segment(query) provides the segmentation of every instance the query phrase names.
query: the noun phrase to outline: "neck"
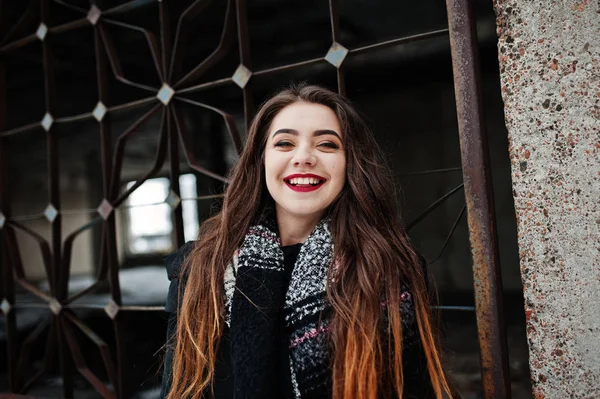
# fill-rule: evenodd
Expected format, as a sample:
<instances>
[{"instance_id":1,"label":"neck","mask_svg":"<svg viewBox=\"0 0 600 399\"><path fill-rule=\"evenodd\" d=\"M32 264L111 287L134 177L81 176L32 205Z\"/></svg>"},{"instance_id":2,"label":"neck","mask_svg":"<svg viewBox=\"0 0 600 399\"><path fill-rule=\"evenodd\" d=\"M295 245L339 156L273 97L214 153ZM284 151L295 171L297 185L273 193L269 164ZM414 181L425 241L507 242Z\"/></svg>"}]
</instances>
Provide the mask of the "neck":
<instances>
[{"instance_id":1,"label":"neck","mask_svg":"<svg viewBox=\"0 0 600 399\"><path fill-rule=\"evenodd\" d=\"M290 214L284 211L277 210L277 224L281 241L281 245L284 246L300 243L304 243L321 219L321 215L319 214L307 216L299 216Z\"/></svg>"}]
</instances>

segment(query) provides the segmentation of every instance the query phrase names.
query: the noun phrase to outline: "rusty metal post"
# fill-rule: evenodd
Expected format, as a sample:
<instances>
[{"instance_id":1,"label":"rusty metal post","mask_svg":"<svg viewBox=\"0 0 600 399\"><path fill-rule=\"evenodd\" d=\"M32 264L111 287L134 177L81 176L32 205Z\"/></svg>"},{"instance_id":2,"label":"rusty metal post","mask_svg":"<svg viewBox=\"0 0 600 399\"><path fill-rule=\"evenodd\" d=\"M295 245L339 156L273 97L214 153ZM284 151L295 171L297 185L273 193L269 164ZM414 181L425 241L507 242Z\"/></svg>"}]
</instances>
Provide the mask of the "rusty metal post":
<instances>
[{"instance_id":1,"label":"rusty metal post","mask_svg":"<svg viewBox=\"0 0 600 399\"><path fill-rule=\"evenodd\" d=\"M470 240L473 262L475 296L480 352L481 371L485 398L510 398L510 391L505 329L502 302L502 285L497 244L491 175L489 164L489 157L480 95L476 28L470 0L446 0L447 6L459 132Z\"/></svg>"}]
</instances>

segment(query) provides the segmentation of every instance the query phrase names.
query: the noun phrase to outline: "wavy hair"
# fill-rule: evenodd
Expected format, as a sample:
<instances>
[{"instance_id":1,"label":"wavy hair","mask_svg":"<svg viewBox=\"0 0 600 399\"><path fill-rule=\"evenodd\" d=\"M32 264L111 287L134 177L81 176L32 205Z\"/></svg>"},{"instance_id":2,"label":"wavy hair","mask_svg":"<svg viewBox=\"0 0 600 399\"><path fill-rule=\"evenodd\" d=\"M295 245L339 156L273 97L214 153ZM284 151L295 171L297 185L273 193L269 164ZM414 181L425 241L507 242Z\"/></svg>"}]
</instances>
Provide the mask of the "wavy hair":
<instances>
[{"instance_id":1,"label":"wavy hair","mask_svg":"<svg viewBox=\"0 0 600 399\"><path fill-rule=\"evenodd\" d=\"M430 380L436 398L453 395L442 365L436 325L430 311L431 302L419 257L409 241L400 218L393 177L369 128L348 100L325 88L301 84L279 92L261 106L249 129L247 141L238 163L231 172L220 211L202 224L197 244L186 260L182 271L187 277L176 330L171 390L167 398L202 398L213 382L218 347L224 327L224 272L235 251L242 243L248 229L271 199L266 188L264 168L264 151L271 122L277 113L290 104L301 101L325 105L334 111L341 125L343 142L346 153L346 183L339 196L328 209L337 265L335 280L328 279L327 296L333 310L330 323L330 340L332 347L333 399L375 399L386 393L393 393L401 399L403 394L401 293L403 284L409 285L414 301L419 334ZM382 298L387 302L389 328L385 335L381 303Z\"/></svg>"}]
</instances>

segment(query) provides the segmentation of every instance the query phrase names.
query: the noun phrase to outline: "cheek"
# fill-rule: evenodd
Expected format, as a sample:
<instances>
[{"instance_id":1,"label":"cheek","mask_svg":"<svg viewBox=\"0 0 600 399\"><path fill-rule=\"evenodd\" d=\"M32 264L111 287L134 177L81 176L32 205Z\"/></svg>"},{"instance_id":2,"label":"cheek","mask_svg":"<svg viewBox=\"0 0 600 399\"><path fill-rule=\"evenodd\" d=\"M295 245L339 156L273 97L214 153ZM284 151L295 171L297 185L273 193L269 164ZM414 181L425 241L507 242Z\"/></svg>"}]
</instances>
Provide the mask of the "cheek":
<instances>
[{"instance_id":1,"label":"cheek","mask_svg":"<svg viewBox=\"0 0 600 399\"><path fill-rule=\"evenodd\" d=\"M341 183L342 185L345 180L346 169L346 165L345 158L341 158L334 161L330 166L331 174L337 178Z\"/></svg>"},{"instance_id":2,"label":"cheek","mask_svg":"<svg viewBox=\"0 0 600 399\"><path fill-rule=\"evenodd\" d=\"M267 150L265 153L264 158L264 162L265 174L267 178L272 174L273 166L273 158L271 152Z\"/></svg>"},{"instance_id":3,"label":"cheek","mask_svg":"<svg viewBox=\"0 0 600 399\"><path fill-rule=\"evenodd\" d=\"M279 175L282 172L281 167L282 163L280 157L277 156L278 154L272 151L265 151L265 161L264 159L265 166L265 176L267 181L277 180Z\"/></svg>"}]
</instances>

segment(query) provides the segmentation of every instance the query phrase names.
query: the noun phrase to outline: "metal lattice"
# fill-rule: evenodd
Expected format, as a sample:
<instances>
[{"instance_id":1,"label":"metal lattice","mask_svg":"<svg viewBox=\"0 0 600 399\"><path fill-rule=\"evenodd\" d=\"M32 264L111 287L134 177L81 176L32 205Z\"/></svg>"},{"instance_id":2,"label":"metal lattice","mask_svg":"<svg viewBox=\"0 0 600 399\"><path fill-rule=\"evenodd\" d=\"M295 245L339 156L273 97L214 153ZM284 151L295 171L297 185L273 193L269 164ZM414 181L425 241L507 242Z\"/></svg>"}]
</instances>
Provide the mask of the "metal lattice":
<instances>
[{"instance_id":1,"label":"metal lattice","mask_svg":"<svg viewBox=\"0 0 600 399\"><path fill-rule=\"evenodd\" d=\"M460 210L439 254L439 259L461 219L468 214L471 246L473 251L477 315L485 398L506 398L510 396L504 329L501 316L501 292L490 178L478 90L476 40L469 0L447 0L449 28L409 36L356 48L345 48L341 39L339 8L336 0L329 0L331 33L329 50L321 57L261 70L253 69L249 40L245 0L228 0L220 41L211 54L189 70L183 70L183 46L195 17L203 11L207 2L196 0L180 15L175 27L170 26L170 3L158 0L159 34L142 27L122 22L114 18L153 1L133 0L112 8L104 9L94 3L87 9L59 0L35 0L0 41L0 56L6 56L16 49L42 42L46 113L41 120L5 131L5 111L0 100L0 190L0 229L2 233L2 297L0 308L6 320L8 343L9 391L25 394L44 372L45 367L32 374L25 366L34 344L41 334L42 326L20 342L17 334L15 310L21 307L37 307L50 310L52 317L45 358L46 365L58 358L64 397L73 397L73 374L78 371L103 397L126 397L122 320L128 312L162 312L162 307L123 306L118 271L115 212L142 183L152 177L168 162L171 184L168 202L172 208L176 241L178 247L184 243L180 186L177 178L180 174L179 153L182 152L190 168L203 175L224 183L226 178L202 166L192 150L192 136L183 120L182 108L184 104L205 109L220 117L237 151L241 151L242 141L232 115L209 104L192 99L190 95L218 87L236 85L242 93L245 125L250 123L254 110L251 81L257 77L319 65L335 68L338 92L345 96L345 64L348 59L390 47L448 35L451 42L463 167L419 173L463 172L464 182L443 196L409 224L409 229L428 215L450 197L465 190L466 205ZM103 199L98 205L95 218L63 239L62 217L64 213L59 192L59 160L55 130L58 126L92 118L97 121L100 137ZM28 132L45 134L48 153L49 204L43 213L51 227L51 240L46 239L11 215L7 178L5 138ZM76 32L83 29L93 30L98 98L96 106L88 112L67 117L57 117L53 46L53 35L63 32ZM125 192L120 192L120 180L126 144L148 120L160 114L160 134L154 165ZM130 30L143 35L161 86L151 87L124 73L109 26ZM71 255L75 239L85 231L102 224L100 266L95 283L74 295L68 293ZM102 309L112 322L116 345L113 349L75 314L75 310L90 306L74 304L75 300L91 293L108 280L111 298ZM28 280L19 255L16 231L26 234L37 243L49 283L49 293L45 292ZM107 117L116 112L145 106L152 107L119 135L113 149ZM108 80L111 75L122 84L148 93L145 98L114 106L108 94ZM238 50L240 63L232 77L197 83L230 52ZM100 353L106 372L107 381L94 374L87 366L80 336L85 337ZM49 9L51 3L79 13L80 18L55 26L49 25ZM42 301L34 304L15 303L15 285L28 291ZM14 38L39 10L39 24L36 31L18 39ZM4 96L2 85L3 73L0 60L0 97Z\"/></svg>"}]
</instances>

